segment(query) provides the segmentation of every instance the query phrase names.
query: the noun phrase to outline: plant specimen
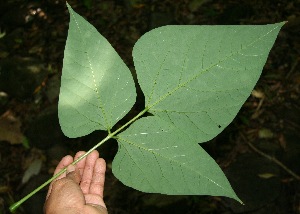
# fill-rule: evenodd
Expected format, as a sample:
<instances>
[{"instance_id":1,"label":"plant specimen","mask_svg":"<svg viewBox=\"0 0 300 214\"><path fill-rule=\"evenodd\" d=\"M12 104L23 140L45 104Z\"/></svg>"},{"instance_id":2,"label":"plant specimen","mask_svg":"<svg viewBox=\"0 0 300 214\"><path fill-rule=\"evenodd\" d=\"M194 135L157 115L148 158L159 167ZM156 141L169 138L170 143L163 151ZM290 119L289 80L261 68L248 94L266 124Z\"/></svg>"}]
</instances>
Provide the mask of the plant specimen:
<instances>
[{"instance_id":1,"label":"plant specimen","mask_svg":"<svg viewBox=\"0 0 300 214\"><path fill-rule=\"evenodd\" d=\"M108 135L84 155L73 163L73 165L111 138L118 140L119 149L112 164L113 174L126 185L144 192L177 195L209 195L230 197L242 203L231 187L227 179L218 165L199 144L214 138L232 121L250 94L259 78L269 53L284 22L266 25L216 26L165 26L154 29L142 36L136 43L133 49L133 58L138 81L145 97L145 106L143 110L121 127L115 128L117 123L130 111L136 100L136 89L131 72L107 40L90 24L68 6L70 17L70 25L64 55L59 104L59 120L63 133L71 139L87 135L96 130L107 130ZM65 169L41 186L45 186L66 170ZM12 209L19 205L15 204Z\"/></svg>"}]
</instances>

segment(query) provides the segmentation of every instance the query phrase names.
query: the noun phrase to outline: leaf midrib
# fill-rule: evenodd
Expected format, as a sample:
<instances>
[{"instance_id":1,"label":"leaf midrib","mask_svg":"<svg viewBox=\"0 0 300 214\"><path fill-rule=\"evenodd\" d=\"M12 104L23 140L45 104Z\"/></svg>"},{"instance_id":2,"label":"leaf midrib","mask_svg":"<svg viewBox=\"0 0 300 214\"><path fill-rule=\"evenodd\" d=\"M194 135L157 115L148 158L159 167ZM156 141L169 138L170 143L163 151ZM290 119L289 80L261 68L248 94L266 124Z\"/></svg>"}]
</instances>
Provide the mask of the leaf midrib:
<instances>
[{"instance_id":1,"label":"leaf midrib","mask_svg":"<svg viewBox=\"0 0 300 214\"><path fill-rule=\"evenodd\" d=\"M104 119L104 120L106 124L104 127L106 127L107 130L110 130L111 126L108 120L104 107L100 94L98 90L98 88L96 84L96 79L95 77L93 68L91 62L90 57L87 51L84 51L84 52L87 56L87 58L89 62L90 69L92 73L93 82L94 82L95 91L97 95L97 99L99 100L99 107L103 115ZM71 16L72 15L74 22L75 22L78 29L80 33L80 38L83 43L86 42L83 39L82 33L81 29L73 12L73 9L69 6L68 5Z\"/></svg>"},{"instance_id":2,"label":"leaf midrib","mask_svg":"<svg viewBox=\"0 0 300 214\"><path fill-rule=\"evenodd\" d=\"M261 37L259 37L251 43L250 43L237 51L233 53L232 53L223 59L213 64L207 68L203 70L200 70L199 72L189 79L168 92L158 98L158 100L151 105L145 107L148 108L150 110L156 105L163 101L165 99L173 94L178 90L185 86L192 81L196 79L202 74L206 73L207 72L219 64L229 59L233 56L237 54L238 54L262 39L270 33L279 27L281 26L277 25L276 26L276 27L272 29ZM158 73L160 73L159 71Z\"/></svg>"}]
</instances>

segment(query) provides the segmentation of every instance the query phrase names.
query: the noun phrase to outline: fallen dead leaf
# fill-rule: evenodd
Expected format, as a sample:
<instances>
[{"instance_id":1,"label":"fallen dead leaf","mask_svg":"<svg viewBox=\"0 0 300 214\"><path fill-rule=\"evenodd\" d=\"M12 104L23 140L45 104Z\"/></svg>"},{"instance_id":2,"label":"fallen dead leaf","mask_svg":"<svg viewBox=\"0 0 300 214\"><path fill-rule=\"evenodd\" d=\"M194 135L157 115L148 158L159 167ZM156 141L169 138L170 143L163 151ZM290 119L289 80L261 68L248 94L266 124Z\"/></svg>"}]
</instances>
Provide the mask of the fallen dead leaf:
<instances>
[{"instance_id":1,"label":"fallen dead leaf","mask_svg":"<svg viewBox=\"0 0 300 214\"><path fill-rule=\"evenodd\" d=\"M278 139L281 147L285 150L286 150L286 143L287 145L285 138L283 134L280 134Z\"/></svg>"},{"instance_id":2,"label":"fallen dead leaf","mask_svg":"<svg viewBox=\"0 0 300 214\"><path fill-rule=\"evenodd\" d=\"M254 89L251 94L253 95L251 96L254 96L256 98L261 99L265 98L265 94L261 91L260 90L256 90Z\"/></svg>"},{"instance_id":3,"label":"fallen dead leaf","mask_svg":"<svg viewBox=\"0 0 300 214\"><path fill-rule=\"evenodd\" d=\"M269 129L265 128L263 128L259 130L258 134L259 138L268 139L272 138L274 137L274 133Z\"/></svg>"},{"instance_id":4,"label":"fallen dead leaf","mask_svg":"<svg viewBox=\"0 0 300 214\"><path fill-rule=\"evenodd\" d=\"M258 174L259 177L264 179L268 179L274 177L276 177L276 175L272 173L261 173L263 174Z\"/></svg>"},{"instance_id":5,"label":"fallen dead leaf","mask_svg":"<svg viewBox=\"0 0 300 214\"><path fill-rule=\"evenodd\" d=\"M27 169L24 174L22 180L22 184L23 184L27 183L32 176L37 175L39 174L42 166L42 161L41 159L37 159L33 161Z\"/></svg>"},{"instance_id":6,"label":"fallen dead leaf","mask_svg":"<svg viewBox=\"0 0 300 214\"><path fill-rule=\"evenodd\" d=\"M19 119L15 117L11 111L7 111L2 115L0 117L0 141L6 141L12 144L22 144L23 138L24 140L24 136L22 133L20 129L21 125L21 123Z\"/></svg>"}]
</instances>

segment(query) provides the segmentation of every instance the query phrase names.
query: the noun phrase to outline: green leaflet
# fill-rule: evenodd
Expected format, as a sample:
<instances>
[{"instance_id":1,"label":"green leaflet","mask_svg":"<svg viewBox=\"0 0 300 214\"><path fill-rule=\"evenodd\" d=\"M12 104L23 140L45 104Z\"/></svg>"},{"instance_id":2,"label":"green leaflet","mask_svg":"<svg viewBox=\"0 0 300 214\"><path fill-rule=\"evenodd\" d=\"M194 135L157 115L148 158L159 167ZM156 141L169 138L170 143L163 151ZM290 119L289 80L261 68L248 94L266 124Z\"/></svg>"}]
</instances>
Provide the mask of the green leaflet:
<instances>
[{"instance_id":1,"label":"green leaflet","mask_svg":"<svg viewBox=\"0 0 300 214\"><path fill-rule=\"evenodd\" d=\"M144 192L169 194L172 195L195 195L199 194L206 195L228 196L240 201L232 189L224 174L214 160L198 145L191 142L188 136L183 133L172 124L155 116L140 119L133 124L130 128L118 136L119 148L118 152L113 162L113 174L117 177L126 185Z\"/></svg>"},{"instance_id":2,"label":"green leaflet","mask_svg":"<svg viewBox=\"0 0 300 214\"><path fill-rule=\"evenodd\" d=\"M137 41L134 47L133 55L139 83L146 98L146 106L152 114L157 115L173 123L197 143L208 141L221 132L233 119L250 94L260 75L270 50L283 23L276 24L255 26L166 26L155 29L147 33Z\"/></svg>"},{"instance_id":3,"label":"green leaflet","mask_svg":"<svg viewBox=\"0 0 300 214\"><path fill-rule=\"evenodd\" d=\"M96 130L109 130L121 119L125 116L132 107L135 102L136 93L133 79L129 69L122 60L110 44L93 26L72 10L68 4L70 15L70 23L64 55L60 94L59 98L58 111L59 120L62 130L67 137L79 137L90 133Z\"/></svg>"},{"instance_id":4,"label":"green leaflet","mask_svg":"<svg viewBox=\"0 0 300 214\"><path fill-rule=\"evenodd\" d=\"M59 119L63 132L69 137L79 137L90 133L95 130L108 130L110 135L98 144L99 146L109 138L116 137L119 144L119 150L113 162L113 173L125 184L141 191L168 194L181 194L214 195L231 197L241 202L232 189L224 174L215 162L198 144L210 140L222 131L233 119L251 92L260 75L270 50L283 23L257 26L167 26L154 29L140 38L133 49L133 57L139 83L146 98L145 109L125 125L113 132L109 131L127 113L134 104L136 94L133 80L127 67L105 38L100 35L94 27L77 14L68 5L71 16L69 32L66 46L59 103ZM138 119L145 112L149 112L155 116ZM131 123L130 127L121 133Z\"/></svg>"}]
</instances>

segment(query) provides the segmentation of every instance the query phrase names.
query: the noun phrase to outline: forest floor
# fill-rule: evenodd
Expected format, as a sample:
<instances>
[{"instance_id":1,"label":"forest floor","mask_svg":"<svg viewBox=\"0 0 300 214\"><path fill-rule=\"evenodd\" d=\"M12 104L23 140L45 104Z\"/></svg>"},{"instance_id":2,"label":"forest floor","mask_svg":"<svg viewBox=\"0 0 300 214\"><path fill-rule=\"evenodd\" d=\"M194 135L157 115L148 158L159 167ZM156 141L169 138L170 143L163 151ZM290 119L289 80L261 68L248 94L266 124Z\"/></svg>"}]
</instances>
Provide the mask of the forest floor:
<instances>
[{"instance_id":1,"label":"forest floor","mask_svg":"<svg viewBox=\"0 0 300 214\"><path fill-rule=\"evenodd\" d=\"M143 193L125 186L112 175L111 164L117 150L117 143L111 140L98 150L107 163L107 170L105 192L105 200L110 214L161 213L184 213L188 214L201 213L251 213L255 214L280 213L300 213L300 98L300 0L267 0L263 1L229 0L122 0L70 0L68 2L76 12L83 16L101 32L118 52L129 68L134 69L131 53L135 42L145 33L154 28L165 25L217 25L265 24L288 21L280 32L263 70L262 75L250 96L232 123L219 135L208 143L202 144L207 152L214 158L224 171L237 194L244 201L245 205L240 205L233 201L223 197L201 196L171 196ZM61 132L57 116L57 108L64 47L67 37L69 18L65 0L45 1L1 0L0 6L0 214L8 213L8 206L18 200L50 177L59 160L67 154L73 155L80 150L87 150L106 135L101 132L96 132L85 137L74 139L67 139ZM20 214L42 213L46 189L37 194L15 212ZM143 101L139 101L134 108L135 112L143 108Z\"/></svg>"}]
</instances>

